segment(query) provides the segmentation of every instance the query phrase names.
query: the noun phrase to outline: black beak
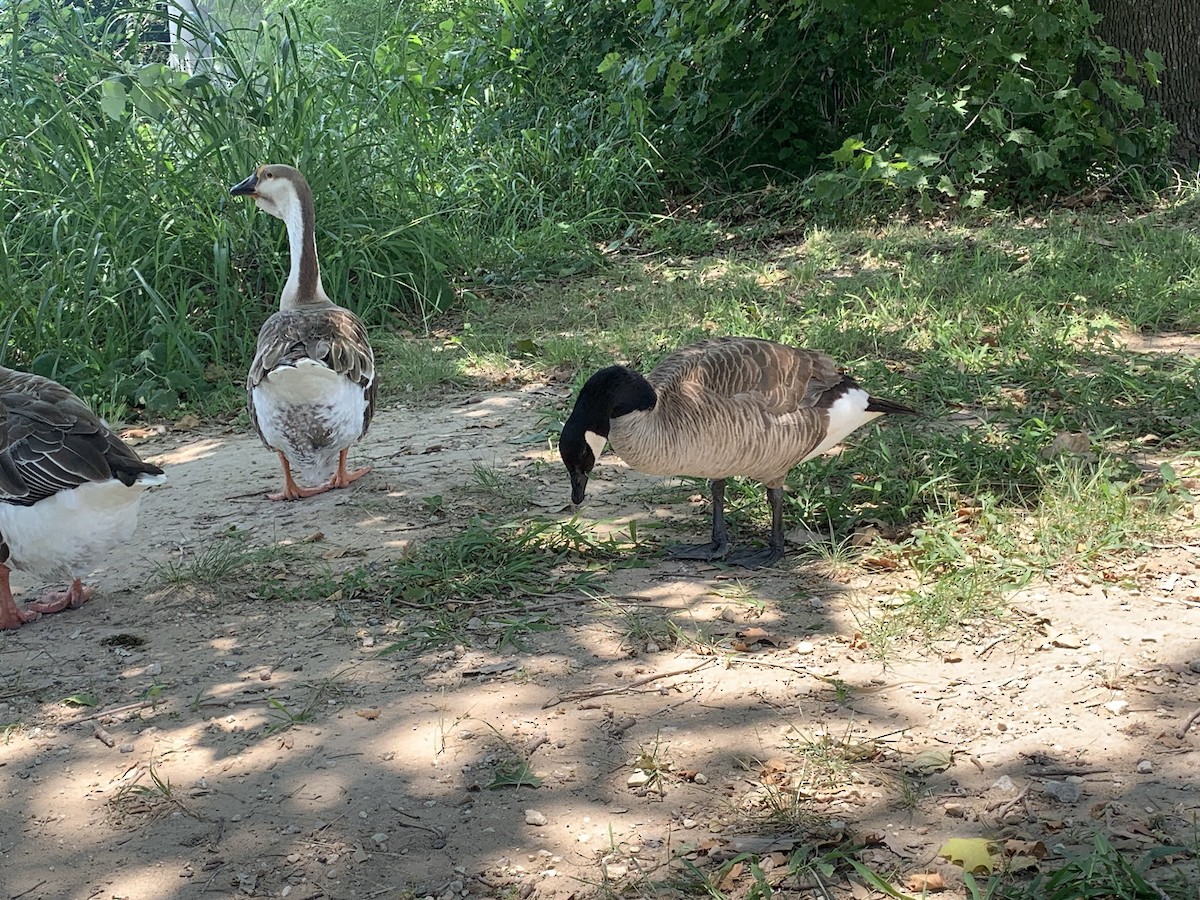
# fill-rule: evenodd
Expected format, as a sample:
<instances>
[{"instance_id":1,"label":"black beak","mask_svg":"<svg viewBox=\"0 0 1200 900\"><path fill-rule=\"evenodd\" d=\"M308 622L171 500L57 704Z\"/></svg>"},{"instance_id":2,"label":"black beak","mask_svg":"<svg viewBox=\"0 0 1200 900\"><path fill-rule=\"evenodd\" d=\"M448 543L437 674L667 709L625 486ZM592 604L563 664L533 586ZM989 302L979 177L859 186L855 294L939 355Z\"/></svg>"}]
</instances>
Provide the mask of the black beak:
<instances>
[{"instance_id":1,"label":"black beak","mask_svg":"<svg viewBox=\"0 0 1200 900\"><path fill-rule=\"evenodd\" d=\"M257 172L230 188L230 194L236 196L253 196L256 192L258 180Z\"/></svg>"},{"instance_id":2,"label":"black beak","mask_svg":"<svg viewBox=\"0 0 1200 900\"><path fill-rule=\"evenodd\" d=\"M577 505L582 503L585 497L586 486L588 481L588 473L580 471L572 471L570 474L572 493L572 504Z\"/></svg>"}]
</instances>

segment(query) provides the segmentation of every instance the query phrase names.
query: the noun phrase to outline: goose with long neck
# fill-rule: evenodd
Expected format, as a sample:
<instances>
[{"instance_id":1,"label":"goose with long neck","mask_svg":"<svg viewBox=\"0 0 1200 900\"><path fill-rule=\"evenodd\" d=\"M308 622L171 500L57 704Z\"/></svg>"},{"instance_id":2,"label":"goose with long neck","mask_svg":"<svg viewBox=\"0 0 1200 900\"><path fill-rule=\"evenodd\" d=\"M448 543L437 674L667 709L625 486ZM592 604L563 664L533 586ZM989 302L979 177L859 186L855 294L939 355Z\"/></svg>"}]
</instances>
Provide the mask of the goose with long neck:
<instances>
[{"instance_id":1,"label":"goose with long neck","mask_svg":"<svg viewBox=\"0 0 1200 900\"><path fill-rule=\"evenodd\" d=\"M710 478L714 508L710 543L671 548L675 558L711 560L752 568L774 564L784 555L782 508L784 479L791 468L835 446L860 426L884 414L916 414L908 406L871 396L825 354L754 338L728 337L701 341L670 354L646 376L624 366L609 366L587 380L560 435L559 452L570 476L573 504L583 502L589 476L607 443L630 467L647 474ZM764 482L773 520L768 547L732 553L724 516L725 480L736 475Z\"/></svg>"},{"instance_id":2,"label":"goose with long neck","mask_svg":"<svg viewBox=\"0 0 1200 900\"><path fill-rule=\"evenodd\" d=\"M114 548L131 540L135 529L141 495L146 488L165 482L162 468L144 461L116 435L73 393L54 380L0 366L0 629L14 629L43 615L81 606L92 594L81 580ZM71 583L65 591L49 591L22 610L16 605L9 582L12 568Z\"/></svg>"},{"instance_id":3,"label":"goose with long neck","mask_svg":"<svg viewBox=\"0 0 1200 900\"><path fill-rule=\"evenodd\" d=\"M247 378L248 408L253 426L266 447L278 453L284 476L284 490L267 495L273 500L297 500L349 485L371 471L370 465L352 471L347 468L348 450L365 435L373 416L377 392L373 352L363 323L353 313L333 302L323 288L316 248L313 194L300 171L287 165L266 165L230 189L232 195L252 197L259 208L285 222L289 239L290 267L280 298L280 309L265 321L259 333L256 353Z\"/></svg>"}]
</instances>

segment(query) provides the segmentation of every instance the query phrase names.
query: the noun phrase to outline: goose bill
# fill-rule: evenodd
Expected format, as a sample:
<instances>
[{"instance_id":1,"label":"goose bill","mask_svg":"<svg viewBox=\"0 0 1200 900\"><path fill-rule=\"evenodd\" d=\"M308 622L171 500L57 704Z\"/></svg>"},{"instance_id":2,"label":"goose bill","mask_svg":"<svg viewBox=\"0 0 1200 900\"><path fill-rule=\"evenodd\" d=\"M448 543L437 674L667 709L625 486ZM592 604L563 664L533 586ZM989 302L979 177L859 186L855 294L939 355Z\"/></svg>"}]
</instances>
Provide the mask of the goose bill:
<instances>
[{"instance_id":1,"label":"goose bill","mask_svg":"<svg viewBox=\"0 0 1200 900\"><path fill-rule=\"evenodd\" d=\"M230 188L230 194L236 196L255 196L258 182L258 174L254 173L242 181Z\"/></svg>"},{"instance_id":2,"label":"goose bill","mask_svg":"<svg viewBox=\"0 0 1200 900\"><path fill-rule=\"evenodd\" d=\"M585 497L586 487L588 480L588 473L581 471L571 471L570 476L572 495L572 504L577 505L582 503Z\"/></svg>"}]
</instances>

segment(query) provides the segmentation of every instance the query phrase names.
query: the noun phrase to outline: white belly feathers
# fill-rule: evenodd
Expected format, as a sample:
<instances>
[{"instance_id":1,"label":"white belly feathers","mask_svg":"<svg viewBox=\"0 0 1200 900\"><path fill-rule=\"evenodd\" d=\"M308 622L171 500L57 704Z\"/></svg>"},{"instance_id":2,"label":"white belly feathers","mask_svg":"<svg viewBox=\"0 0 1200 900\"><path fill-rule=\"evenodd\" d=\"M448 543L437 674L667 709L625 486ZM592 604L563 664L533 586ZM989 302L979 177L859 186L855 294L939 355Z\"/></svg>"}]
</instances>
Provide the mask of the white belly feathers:
<instances>
[{"instance_id":1,"label":"white belly feathers","mask_svg":"<svg viewBox=\"0 0 1200 900\"><path fill-rule=\"evenodd\" d=\"M282 365L271 371L251 390L251 398L264 442L271 449L284 453L305 485L316 485L328 482L334 473L341 451L353 445L363 435L367 401L361 386L317 361L302 358L293 365Z\"/></svg>"}]
</instances>

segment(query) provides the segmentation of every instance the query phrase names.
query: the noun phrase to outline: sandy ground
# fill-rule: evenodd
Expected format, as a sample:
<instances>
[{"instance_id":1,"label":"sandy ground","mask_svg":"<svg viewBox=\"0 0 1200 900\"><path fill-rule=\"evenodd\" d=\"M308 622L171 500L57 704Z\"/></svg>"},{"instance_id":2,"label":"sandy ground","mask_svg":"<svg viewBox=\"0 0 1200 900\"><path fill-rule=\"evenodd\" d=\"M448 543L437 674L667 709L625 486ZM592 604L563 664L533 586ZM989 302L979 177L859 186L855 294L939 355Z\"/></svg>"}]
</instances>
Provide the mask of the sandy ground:
<instances>
[{"instance_id":1,"label":"sandy ground","mask_svg":"<svg viewBox=\"0 0 1200 900\"><path fill-rule=\"evenodd\" d=\"M146 496L137 542L96 573L97 597L88 605L0 635L0 898L397 897L583 897L606 891L640 893L682 875L690 862L731 897L754 885L746 865L720 866L745 850L761 855L764 877L786 896L876 896L835 876L818 895L816 875L785 872L796 850L855 840L860 861L902 884L915 873L938 872L961 897L959 869L937 855L948 837L1004 837L1018 857L1089 847L1097 829L1134 858L1162 844L1195 842L1191 824L1200 812L1199 726L1180 731L1200 702L1200 543L1190 522L1137 562L1114 571L1057 573L1011 599L1020 612L1008 624L968 627L967 638L880 662L857 637L859 615L892 601L908 583L899 572L837 571L813 555L794 555L772 573L748 576L705 565L664 561L613 573L604 603L573 597L553 616L559 627L497 650L493 637L381 656L378 651L411 625L370 600L262 601L252 583L215 589L163 585L160 565L192 561L229 529L248 531L254 543L296 542L337 569L393 559L414 541L447 531L498 500L473 488L474 466L491 469L536 497L530 513L551 515L568 486L544 440L546 411L567 402L561 385L453 398L437 408L384 408L356 458L379 466L352 489L288 505L263 499L280 478L274 458L248 435L201 427L145 441L141 452L169 468L170 485ZM594 519L670 521L683 538L704 538L709 522L703 504L653 499L662 486L606 457L583 512ZM489 788L499 765L523 757L542 786ZM665 627L669 618L703 639L675 642ZM422 497L444 495L450 515L434 516ZM27 599L42 586L14 576L14 587ZM309 719L286 727L279 706ZM72 706L65 697L94 696L96 706Z\"/></svg>"}]
</instances>

